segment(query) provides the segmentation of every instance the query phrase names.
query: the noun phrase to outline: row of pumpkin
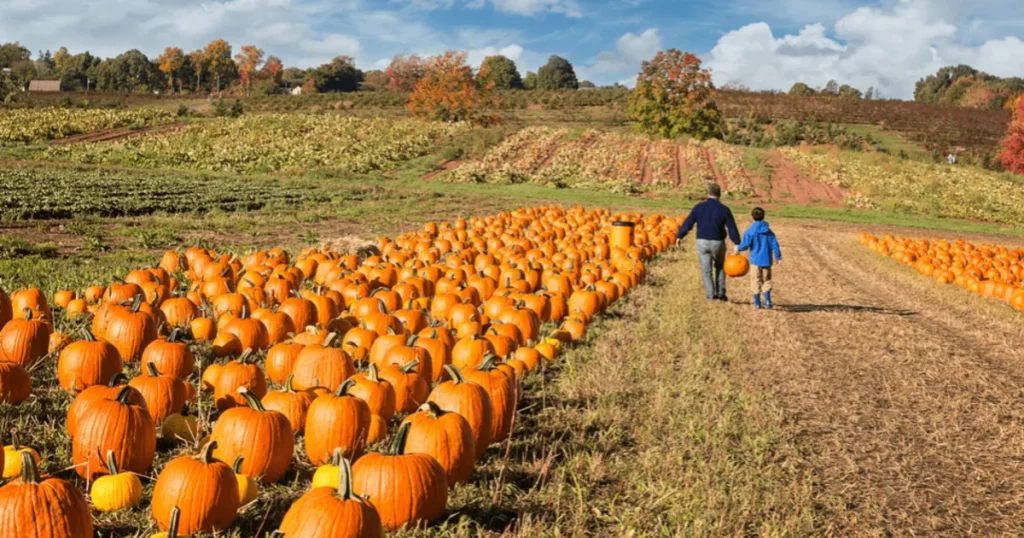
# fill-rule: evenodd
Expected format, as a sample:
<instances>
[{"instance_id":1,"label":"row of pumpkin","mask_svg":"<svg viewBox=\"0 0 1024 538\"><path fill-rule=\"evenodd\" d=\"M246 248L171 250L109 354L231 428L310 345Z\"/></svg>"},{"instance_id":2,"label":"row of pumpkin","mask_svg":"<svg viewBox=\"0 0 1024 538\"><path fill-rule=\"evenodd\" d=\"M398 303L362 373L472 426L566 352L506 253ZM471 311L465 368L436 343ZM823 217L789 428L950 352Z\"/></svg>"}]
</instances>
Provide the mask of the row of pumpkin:
<instances>
[{"instance_id":1,"label":"row of pumpkin","mask_svg":"<svg viewBox=\"0 0 1024 538\"><path fill-rule=\"evenodd\" d=\"M29 399L37 370L55 365L59 387L75 394L65 420L75 472L90 484L90 502L99 511L133 509L141 503L142 489L138 476L153 469L158 435L199 451L174 458L157 474L151 502L153 519L173 537L230 528L240 507L256 499L259 482L276 483L292 469L298 435L310 463L317 467L310 490L295 501L278 528L286 537L377 536L383 530L432 522L445 512L449 487L468 481L487 448L510 437L524 376L557 358L563 345L579 340L595 317L645 279L645 262L671 246L680 221L657 215L611 215L608 211L543 207L513 211L486 218L427 224L421 230L378 242L357 255L309 248L294 257L279 249L237 257L196 248L166 253L157 267L131 271L121 283L55 292L51 303L66 327L83 327L81 338L54 330L53 312L42 291L31 289L0 296L0 400L14 405ZM39 453L14 439L1 461L8 484L0 488L0 513L17 512L0 519L0 536L92 536L93 519L84 495L70 480L38 476ZM386 441L390 424L402 419L385 453L366 453L366 447ZM135 366L140 373L125 384L124 368ZM207 436L205 414L213 426Z\"/></svg>"},{"instance_id":2,"label":"row of pumpkin","mask_svg":"<svg viewBox=\"0 0 1024 538\"><path fill-rule=\"evenodd\" d=\"M1018 310L1024 310L1024 250L984 244L978 245L959 239L952 241L940 239L911 239L888 234L881 238L862 232L858 237L859 242L880 255L890 257L916 270L923 276L931 278L941 284L952 284L979 295L1000 300Z\"/></svg>"}]
</instances>

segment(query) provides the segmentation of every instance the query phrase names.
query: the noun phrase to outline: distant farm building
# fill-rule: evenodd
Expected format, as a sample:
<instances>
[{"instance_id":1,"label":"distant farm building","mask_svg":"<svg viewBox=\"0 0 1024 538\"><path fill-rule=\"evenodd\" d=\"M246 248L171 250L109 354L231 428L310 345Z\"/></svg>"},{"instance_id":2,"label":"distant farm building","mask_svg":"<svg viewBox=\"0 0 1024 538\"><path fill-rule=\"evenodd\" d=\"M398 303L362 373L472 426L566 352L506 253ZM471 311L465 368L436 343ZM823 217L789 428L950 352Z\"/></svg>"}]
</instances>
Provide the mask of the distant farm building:
<instances>
[{"instance_id":1,"label":"distant farm building","mask_svg":"<svg viewBox=\"0 0 1024 538\"><path fill-rule=\"evenodd\" d=\"M298 95L302 95L302 87L296 87L291 90L290 89L290 94L298 96Z\"/></svg>"},{"instance_id":2,"label":"distant farm building","mask_svg":"<svg viewBox=\"0 0 1024 538\"><path fill-rule=\"evenodd\" d=\"M61 80L34 80L29 82L29 92L61 92Z\"/></svg>"}]
</instances>

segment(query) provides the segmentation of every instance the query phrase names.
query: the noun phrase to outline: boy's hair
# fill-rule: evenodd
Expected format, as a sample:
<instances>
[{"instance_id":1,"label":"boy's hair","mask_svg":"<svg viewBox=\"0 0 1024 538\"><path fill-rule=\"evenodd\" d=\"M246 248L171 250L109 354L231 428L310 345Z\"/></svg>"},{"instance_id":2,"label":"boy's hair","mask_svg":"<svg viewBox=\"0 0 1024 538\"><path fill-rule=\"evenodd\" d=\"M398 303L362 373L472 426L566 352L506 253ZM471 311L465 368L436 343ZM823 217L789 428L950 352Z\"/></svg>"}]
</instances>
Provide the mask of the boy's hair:
<instances>
[{"instance_id":1,"label":"boy's hair","mask_svg":"<svg viewBox=\"0 0 1024 538\"><path fill-rule=\"evenodd\" d=\"M765 217L765 210L759 207L755 207L751 213L752 216L755 221L763 221Z\"/></svg>"}]
</instances>

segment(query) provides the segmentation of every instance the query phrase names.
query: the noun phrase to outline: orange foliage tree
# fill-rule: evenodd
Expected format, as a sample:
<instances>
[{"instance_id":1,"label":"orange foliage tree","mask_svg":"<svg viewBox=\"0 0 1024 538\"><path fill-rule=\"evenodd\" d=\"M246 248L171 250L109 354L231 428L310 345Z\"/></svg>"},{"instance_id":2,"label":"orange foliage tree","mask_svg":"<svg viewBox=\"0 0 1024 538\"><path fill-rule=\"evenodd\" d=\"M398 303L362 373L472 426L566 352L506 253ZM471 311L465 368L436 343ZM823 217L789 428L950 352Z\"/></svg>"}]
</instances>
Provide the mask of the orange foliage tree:
<instances>
[{"instance_id":1,"label":"orange foliage tree","mask_svg":"<svg viewBox=\"0 0 1024 538\"><path fill-rule=\"evenodd\" d=\"M234 57L236 62L243 86L246 90L247 95L251 93L252 80L253 74L257 72L263 62L264 56L264 51L253 45L246 45L241 47L241 51Z\"/></svg>"},{"instance_id":2,"label":"orange foliage tree","mask_svg":"<svg viewBox=\"0 0 1024 538\"><path fill-rule=\"evenodd\" d=\"M168 85L171 91L174 91L176 76L179 74L185 63L185 56L182 50L176 47L168 47L157 59L159 70L164 74L168 81Z\"/></svg>"},{"instance_id":3,"label":"orange foliage tree","mask_svg":"<svg viewBox=\"0 0 1024 538\"><path fill-rule=\"evenodd\" d=\"M495 104L493 97L493 83L481 85L477 83L472 69L466 62L467 54L462 52L449 51L442 55L427 59L425 75L416 85L410 97L407 107L412 116L429 120L450 122L463 121L472 121L476 123L490 123L498 120L498 117L487 117L483 110Z\"/></svg>"},{"instance_id":4,"label":"orange foliage tree","mask_svg":"<svg viewBox=\"0 0 1024 538\"><path fill-rule=\"evenodd\" d=\"M641 71L637 78L636 88L630 96L626 107L627 115L635 124L638 129L646 133L672 138L687 134L703 139L719 136L721 121L721 115L714 101L716 92L709 69L702 69L700 60L697 56L674 49L658 52L654 59L643 62Z\"/></svg>"},{"instance_id":5,"label":"orange foliage tree","mask_svg":"<svg viewBox=\"0 0 1024 538\"><path fill-rule=\"evenodd\" d=\"M1002 142L1003 150L1001 154L1001 162L1005 170L1018 174L1024 175L1024 98L1018 98L1014 121L1011 122L1007 136Z\"/></svg>"},{"instance_id":6,"label":"orange foliage tree","mask_svg":"<svg viewBox=\"0 0 1024 538\"><path fill-rule=\"evenodd\" d=\"M411 92L427 73L427 61L416 55L399 55L394 57L384 73L387 78L387 90L395 92Z\"/></svg>"}]
</instances>

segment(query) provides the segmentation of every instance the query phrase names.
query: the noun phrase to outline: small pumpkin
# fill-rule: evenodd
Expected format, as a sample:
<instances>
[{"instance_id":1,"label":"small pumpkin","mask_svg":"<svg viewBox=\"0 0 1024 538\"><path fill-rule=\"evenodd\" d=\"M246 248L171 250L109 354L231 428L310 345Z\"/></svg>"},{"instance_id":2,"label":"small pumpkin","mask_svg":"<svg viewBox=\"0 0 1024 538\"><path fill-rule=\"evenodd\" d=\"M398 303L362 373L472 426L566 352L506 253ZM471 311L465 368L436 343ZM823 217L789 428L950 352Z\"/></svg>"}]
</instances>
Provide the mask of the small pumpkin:
<instances>
[{"instance_id":1,"label":"small pumpkin","mask_svg":"<svg viewBox=\"0 0 1024 538\"><path fill-rule=\"evenodd\" d=\"M140 479L132 472L119 472L113 451L107 451L107 467L110 471L109 475L99 477L92 484L90 491L90 497L95 508L102 512L110 512L137 507L141 501L143 488Z\"/></svg>"},{"instance_id":2,"label":"small pumpkin","mask_svg":"<svg viewBox=\"0 0 1024 538\"><path fill-rule=\"evenodd\" d=\"M364 449L371 419L370 409L366 402L348 393L355 381L350 380L343 383L334 394L326 394L315 399L308 410L305 427L304 443L307 456L314 465L319 465L329 461L335 449L340 448L346 457L358 457Z\"/></svg>"},{"instance_id":3,"label":"small pumpkin","mask_svg":"<svg viewBox=\"0 0 1024 538\"><path fill-rule=\"evenodd\" d=\"M246 405L246 400L237 389L244 387L250 393L258 398L265 396L267 392L265 375L258 365L250 362L250 352L246 351L239 358L224 365L217 374L214 384L214 398L218 411L222 412L237 406Z\"/></svg>"},{"instance_id":4,"label":"small pumpkin","mask_svg":"<svg viewBox=\"0 0 1024 538\"><path fill-rule=\"evenodd\" d=\"M355 381L349 392L353 395L366 401L370 408L371 414L380 415L386 422L390 422L394 415L396 407L396 393L390 382L379 377L377 366L371 363L366 374L357 374L349 378Z\"/></svg>"},{"instance_id":5,"label":"small pumpkin","mask_svg":"<svg viewBox=\"0 0 1024 538\"><path fill-rule=\"evenodd\" d=\"M224 411L214 426L211 439L218 444L213 456L222 461L233 461L239 456L243 456L245 460L241 469L244 474L254 477L259 477L265 483L272 483L284 476L290 465L295 442L294 433L286 416L277 411L264 408L258 397L241 386L239 392L247 405L235 407Z\"/></svg>"},{"instance_id":6,"label":"small pumpkin","mask_svg":"<svg viewBox=\"0 0 1024 538\"><path fill-rule=\"evenodd\" d=\"M268 379L274 383L283 384L287 378L294 372L294 365L299 355L305 346L294 343L284 342L273 345L267 352L265 363L265 372Z\"/></svg>"},{"instance_id":7,"label":"small pumpkin","mask_svg":"<svg viewBox=\"0 0 1024 538\"><path fill-rule=\"evenodd\" d=\"M401 367L394 365L390 365L382 369L378 374L380 378L385 380L391 384L395 392L395 407L397 412L406 413L414 412L420 405L426 401L431 389L419 372L419 361L414 361Z\"/></svg>"},{"instance_id":8,"label":"small pumpkin","mask_svg":"<svg viewBox=\"0 0 1024 538\"><path fill-rule=\"evenodd\" d=\"M233 523L240 505L239 489L232 467L211 457L216 445L215 441L205 444L197 457L183 456L171 460L162 470L156 480L152 496L152 514L161 529L169 529L173 512L177 508L180 513L177 532L186 536L202 532L209 533L226 529Z\"/></svg>"},{"instance_id":9,"label":"small pumpkin","mask_svg":"<svg viewBox=\"0 0 1024 538\"><path fill-rule=\"evenodd\" d=\"M405 448L406 453L422 453L434 457L445 471L448 488L468 481L474 469L476 460L476 451L473 432L467 420L457 413L443 411L435 402L426 402L417 412L407 416L404 422L411 425Z\"/></svg>"},{"instance_id":10,"label":"small pumpkin","mask_svg":"<svg viewBox=\"0 0 1024 538\"><path fill-rule=\"evenodd\" d=\"M379 514L372 504L355 493L352 468L347 460L341 458L337 465L336 479L329 486L315 487L294 502L285 515L280 526L280 531L285 536L308 538L381 538L384 534Z\"/></svg>"},{"instance_id":11,"label":"small pumpkin","mask_svg":"<svg viewBox=\"0 0 1024 538\"><path fill-rule=\"evenodd\" d=\"M240 502L240 507L244 507L258 498L259 489L257 481L252 477L243 473L241 469L244 457L240 455L234 459L232 467L238 485Z\"/></svg>"},{"instance_id":12,"label":"small pumpkin","mask_svg":"<svg viewBox=\"0 0 1024 538\"><path fill-rule=\"evenodd\" d=\"M29 453L22 453L20 459L20 480L14 480L0 488L0 536L11 537L93 538L94 533L92 516L82 492L68 481L52 477L40 478L36 467L37 463Z\"/></svg>"},{"instance_id":13,"label":"small pumpkin","mask_svg":"<svg viewBox=\"0 0 1024 538\"><path fill-rule=\"evenodd\" d=\"M194 367L194 357L187 343L180 341L182 330L176 328L171 331L168 337L155 340L148 345L143 352L141 359L144 364L153 364L163 374L173 376L185 381L192 375ZM142 376L148 375L148 369L143 369Z\"/></svg>"},{"instance_id":14,"label":"small pumpkin","mask_svg":"<svg viewBox=\"0 0 1024 538\"><path fill-rule=\"evenodd\" d=\"M319 380L319 385L334 391L347 379L355 375L356 371L352 359L343 349L336 347L330 347L336 334L331 334L322 345L311 345L304 347L296 359L293 370L295 387L304 390L315 386L314 379Z\"/></svg>"},{"instance_id":15,"label":"small pumpkin","mask_svg":"<svg viewBox=\"0 0 1024 538\"><path fill-rule=\"evenodd\" d=\"M406 442L412 424L404 423L399 430L389 454L368 454L357 460L352 470L354 488L367 496L368 500L377 510L384 528L393 531L407 527L414 527L437 520L443 513L447 505L448 491L444 470L434 457L424 454L411 454L406 452Z\"/></svg>"},{"instance_id":16,"label":"small pumpkin","mask_svg":"<svg viewBox=\"0 0 1024 538\"><path fill-rule=\"evenodd\" d=\"M262 399L262 404L266 409L280 412L288 419L293 431L297 435L303 433L308 409L314 399L314 395L307 390L295 390L293 386L293 375L288 375L281 390L268 392Z\"/></svg>"},{"instance_id":17,"label":"small pumpkin","mask_svg":"<svg viewBox=\"0 0 1024 538\"><path fill-rule=\"evenodd\" d=\"M157 325L153 317L140 310L143 303L143 297L141 294L136 297L134 302L130 308L113 308L109 310L109 318L103 334L97 336L113 344L118 351L122 362L127 363L137 362L146 346L157 338Z\"/></svg>"},{"instance_id":18,"label":"small pumpkin","mask_svg":"<svg viewBox=\"0 0 1024 538\"><path fill-rule=\"evenodd\" d=\"M738 255L731 255L726 257L723 270L728 277L734 278L746 276L749 272L750 266L748 259L746 257Z\"/></svg>"},{"instance_id":19,"label":"small pumpkin","mask_svg":"<svg viewBox=\"0 0 1024 538\"><path fill-rule=\"evenodd\" d=\"M17 432L13 430L11 444L4 447L4 453L2 475L3 479L11 479L22 475L23 469L23 460L22 455L27 454L31 457L35 465L39 465L40 457L38 453L35 449L20 444Z\"/></svg>"},{"instance_id":20,"label":"small pumpkin","mask_svg":"<svg viewBox=\"0 0 1024 538\"><path fill-rule=\"evenodd\" d=\"M185 403L188 399L188 389L186 383L177 377L161 373L153 363L145 363L144 370L149 375L137 377L131 380L129 384L141 393L154 424L163 424L167 417L182 410Z\"/></svg>"},{"instance_id":21,"label":"small pumpkin","mask_svg":"<svg viewBox=\"0 0 1024 538\"><path fill-rule=\"evenodd\" d=\"M0 360L15 362L20 364L27 369L31 369L34 364L48 353L51 328L47 323L35 317L31 309L26 308L22 312L22 318L16 318L9 321L0 329Z\"/></svg>"},{"instance_id":22,"label":"small pumpkin","mask_svg":"<svg viewBox=\"0 0 1024 538\"><path fill-rule=\"evenodd\" d=\"M162 434L163 438L176 442L195 443L202 432L198 417L190 413L190 404L186 402L180 412L169 415L164 421L162 427Z\"/></svg>"}]
</instances>

